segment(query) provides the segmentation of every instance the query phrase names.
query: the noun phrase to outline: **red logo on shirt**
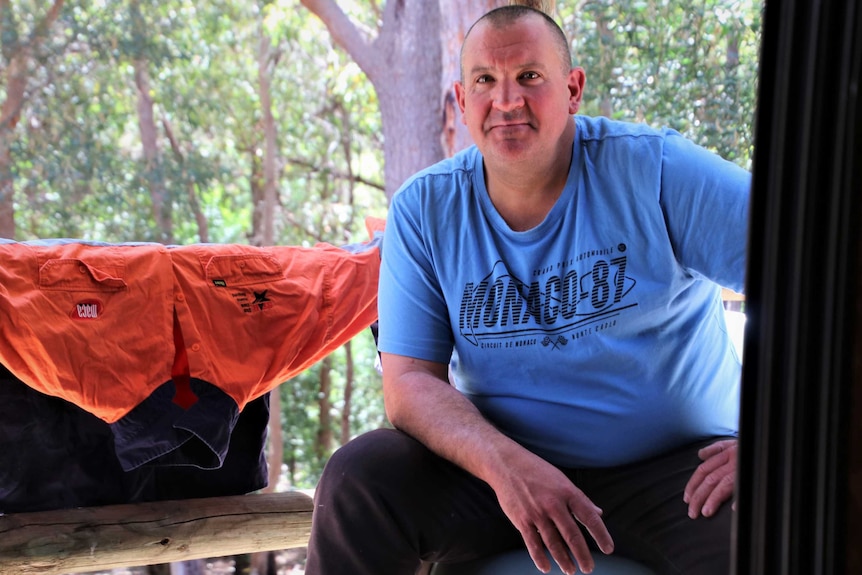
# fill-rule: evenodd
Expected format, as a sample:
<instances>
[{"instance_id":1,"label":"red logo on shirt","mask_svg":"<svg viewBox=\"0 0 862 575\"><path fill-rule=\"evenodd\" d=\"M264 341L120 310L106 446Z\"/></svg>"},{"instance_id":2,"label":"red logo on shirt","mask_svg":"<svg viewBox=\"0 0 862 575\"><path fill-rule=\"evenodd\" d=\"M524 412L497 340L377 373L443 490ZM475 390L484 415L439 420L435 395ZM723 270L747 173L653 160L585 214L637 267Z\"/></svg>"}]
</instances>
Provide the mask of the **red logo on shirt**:
<instances>
[{"instance_id":1,"label":"red logo on shirt","mask_svg":"<svg viewBox=\"0 0 862 575\"><path fill-rule=\"evenodd\" d=\"M273 303L268 296L268 290L264 290L261 292L253 291L255 298L251 306L255 306L260 311L264 311L265 309L269 309L273 307Z\"/></svg>"},{"instance_id":2,"label":"red logo on shirt","mask_svg":"<svg viewBox=\"0 0 862 575\"><path fill-rule=\"evenodd\" d=\"M97 300L86 300L81 302L77 303L75 307L70 314L70 317L75 320L95 320L99 318L103 309L103 304Z\"/></svg>"}]
</instances>

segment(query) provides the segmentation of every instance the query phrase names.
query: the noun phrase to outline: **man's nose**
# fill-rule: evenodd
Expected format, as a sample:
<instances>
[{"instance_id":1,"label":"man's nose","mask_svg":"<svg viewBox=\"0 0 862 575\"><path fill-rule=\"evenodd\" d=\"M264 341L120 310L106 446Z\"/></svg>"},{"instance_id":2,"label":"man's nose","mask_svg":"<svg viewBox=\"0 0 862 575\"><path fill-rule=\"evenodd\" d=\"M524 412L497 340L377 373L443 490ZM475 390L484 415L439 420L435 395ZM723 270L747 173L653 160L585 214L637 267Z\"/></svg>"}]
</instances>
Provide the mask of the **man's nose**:
<instances>
[{"instance_id":1,"label":"man's nose","mask_svg":"<svg viewBox=\"0 0 862 575\"><path fill-rule=\"evenodd\" d=\"M517 109L524 105L524 101L522 88L517 82L507 81L502 81L498 83L494 96L494 106L501 111L509 111Z\"/></svg>"}]
</instances>

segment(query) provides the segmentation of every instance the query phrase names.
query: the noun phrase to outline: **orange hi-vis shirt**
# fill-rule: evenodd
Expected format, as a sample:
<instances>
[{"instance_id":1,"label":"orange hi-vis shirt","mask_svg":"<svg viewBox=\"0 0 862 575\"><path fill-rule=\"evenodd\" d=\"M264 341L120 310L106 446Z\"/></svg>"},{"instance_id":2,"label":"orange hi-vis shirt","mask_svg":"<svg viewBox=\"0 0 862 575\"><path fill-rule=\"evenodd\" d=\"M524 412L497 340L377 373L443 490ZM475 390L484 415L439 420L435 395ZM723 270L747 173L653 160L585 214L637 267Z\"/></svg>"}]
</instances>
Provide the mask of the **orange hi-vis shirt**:
<instances>
[{"instance_id":1,"label":"orange hi-vis shirt","mask_svg":"<svg viewBox=\"0 0 862 575\"><path fill-rule=\"evenodd\" d=\"M33 242L0 244L0 360L19 380L46 394L62 398L110 422L117 420L170 378L174 357L173 334L173 275L170 257L166 248L158 244L130 245L91 245L76 243Z\"/></svg>"},{"instance_id":2,"label":"orange hi-vis shirt","mask_svg":"<svg viewBox=\"0 0 862 575\"><path fill-rule=\"evenodd\" d=\"M20 380L40 392L65 399L109 423L117 422L166 382L194 379L210 383L231 397L239 409L326 356L376 320L380 236L370 242L342 248L323 244L310 248L292 246L258 247L218 244L167 247L157 244L106 244L59 240L24 242L0 241L0 362ZM379 220L368 221L369 232L381 231ZM173 400L179 405L195 403L193 396Z\"/></svg>"},{"instance_id":3,"label":"orange hi-vis shirt","mask_svg":"<svg viewBox=\"0 0 862 575\"><path fill-rule=\"evenodd\" d=\"M213 383L233 398L240 407L311 366L373 323L377 317L377 281L380 257L377 249L356 253L325 245L308 248L295 247L290 250L236 246L226 249L216 246L197 245L171 249L174 278L174 305L181 330L191 376Z\"/></svg>"}]
</instances>

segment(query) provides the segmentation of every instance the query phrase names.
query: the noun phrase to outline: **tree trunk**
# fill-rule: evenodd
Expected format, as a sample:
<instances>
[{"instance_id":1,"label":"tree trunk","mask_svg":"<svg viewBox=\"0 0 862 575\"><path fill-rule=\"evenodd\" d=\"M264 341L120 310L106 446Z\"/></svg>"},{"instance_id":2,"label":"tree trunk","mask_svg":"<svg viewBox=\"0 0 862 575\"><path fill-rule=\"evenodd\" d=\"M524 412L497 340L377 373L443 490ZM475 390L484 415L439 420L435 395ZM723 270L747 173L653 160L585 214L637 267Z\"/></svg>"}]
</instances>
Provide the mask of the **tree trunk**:
<instances>
[{"instance_id":1,"label":"tree trunk","mask_svg":"<svg viewBox=\"0 0 862 575\"><path fill-rule=\"evenodd\" d=\"M277 57L274 53L269 36L261 25L260 34L260 42L258 58L258 74L259 92L264 138L263 171L263 193L262 202L254 204L254 209L260 216L255 220L261 223L261 229L252 230L255 238L254 245L273 246L275 237L274 226L274 216L277 203L278 187L277 176L277 130L272 109L271 80L271 74L277 62Z\"/></svg>"},{"instance_id":2,"label":"tree trunk","mask_svg":"<svg viewBox=\"0 0 862 575\"><path fill-rule=\"evenodd\" d=\"M11 56L6 72L6 98L0 108L0 237L14 239L15 231L14 206L14 179L12 171L11 143L14 137L14 130L19 120L25 97L25 91L27 83L27 63L29 59L27 53L24 49L19 49Z\"/></svg>"},{"instance_id":3,"label":"tree trunk","mask_svg":"<svg viewBox=\"0 0 862 575\"><path fill-rule=\"evenodd\" d=\"M182 178L185 183L189 204L196 221L198 228L199 243L209 243L208 224L206 217L201 208L197 194L195 181L188 173L186 166L186 160L182 148L173 131L171 124L167 118L162 118L162 126L168 139L177 162L182 166Z\"/></svg>"},{"instance_id":4,"label":"tree trunk","mask_svg":"<svg viewBox=\"0 0 862 575\"><path fill-rule=\"evenodd\" d=\"M162 162L158 142L157 130L148 72L148 60L137 58L133 62L135 83L138 95L137 103L138 121L142 144L145 163L145 173L151 197L153 214L159 233L159 241L166 244L173 243L172 214L172 201L165 185Z\"/></svg>"},{"instance_id":5,"label":"tree trunk","mask_svg":"<svg viewBox=\"0 0 862 575\"><path fill-rule=\"evenodd\" d=\"M271 551L255 553L251 555L250 575L278 575L278 573L275 558L275 553Z\"/></svg>"},{"instance_id":6,"label":"tree trunk","mask_svg":"<svg viewBox=\"0 0 862 575\"><path fill-rule=\"evenodd\" d=\"M351 425L350 425L352 409L352 398L355 375L351 341L344 344L346 369L345 378L345 387L343 397L343 407L341 415L341 436L340 441L341 445L347 444L351 437Z\"/></svg>"},{"instance_id":7,"label":"tree trunk","mask_svg":"<svg viewBox=\"0 0 862 575\"><path fill-rule=\"evenodd\" d=\"M0 126L0 238L15 239L15 234L14 191L14 180L12 172L12 160L10 147L13 131Z\"/></svg>"},{"instance_id":8,"label":"tree trunk","mask_svg":"<svg viewBox=\"0 0 862 575\"><path fill-rule=\"evenodd\" d=\"M0 107L0 237L15 239L14 193L14 180L12 169L11 145L14 137L14 130L19 120L26 98L26 90L29 78L28 65L35 50L41 43L58 17L64 3L64 0L55 0L45 15L39 22L29 38L19 43L11 43L8 38L16 38L14 34L0 33L0 41L3 55L9 55L9 60L5 72L6 95ZM0 20L3 26L16 26L12 13L9 0L0 0Z\"/></svg>"},{"instance_id":9,"label":"tree trunk","mask_svg":"<svg viewBox=\"0 0 862 575\"><path fill-rule=\"evenodd\" d=\"M439 92L440 79L442 72L442 52L439 32L442 26L439 3L431 1L415 2L396 2L387 2L384 14L384 23L379 40L380 56L379 66L366 71L378 94L385 142L390 142L384 148L385 184L387 197L390 198L406 179L418 170L437 162L445 157L440 137L443 126L443 107Z\"/></svg>"},{"instance_id":10,"label":"tree trunk","mask_svg":"<svg viewBox=\"0 0 862 575\"><path fill-rule=\"evenodd\" d=\"M204 560L200 559L192 560L177 562L170 564L170 575L206 575L206 565Z\"/></svg>"},{"instance_id":11,"label":"tree trunk","mask_svg":"<svg viewBox=\"0 0 862 575\"><path fill-rule=\"evenodd\" d=\"M319 415L318 430L315 444L316 456L321 460L325 459L329 455L333 440L331 410L332 406L330 398L331 396L331 377L332 361L331 356L327 356L320 363L319 388Z\"/></svg>"},{"instance_id":12,"label":"tree trunk","mask_svg":"<svg viewBox=\"0 0 862 575\"><path fill-rule=\"evenodd\" d=\"M262 493L276 493L280 478L284 447L281 419L282 412L279 387L270 392L267 447L268 485L261 490ZM249 554L248 559L251 575L277 575L274 566L274 553L269 550ZM244 559L240 557L236 557L235 561L238 566Z\"/></svg>"},{"instance_id":13,"label":"tree trunk","mask_svg":"<svg viewBox=\"0 0 862 575\"><path fill-rule=\"evenodd\" d=\"M607 117L612 117L613 113L613 105L608 86L603 81L601 85L602 93L600 104L600 115ZM612 38L614 33L611 29L609 22L599 13L597 13L596 20L596 25L602 38ZM610 62L613 57L613 51L609 49L604 48L604 44L601 44L600 69L608 72L612 67Z\"/></svg>"},{"instance_id":14,"label":"tree trunk","mask_svg":"<svg viewBox=\"0 0 862 575\"><path fill-rule=\"evenodd\" d=\"M384 140L391 144L384 146L385 178L385 192L389 199L407 177L444 157L440 136L443 124L443 107L439 92L442 67L440 33L441 23L439 2L394 0L386 3L378 36L373 41L366 39L334 0L301 0L302 4L320 18L327 27L334 41L346 51L362 69L375 88L380 108Z\"/></svg>"},{"instance_id":15,"label":"tree trunk","mask_svg":"<svg viewBox=\"0 0 862 575\"><path fill-rule=\"evenodd\" d=\"M271 246L275 243L274 219L278 193L277 170L277 130L272 109L271 76L279 58L274 54L270 38L261 24L258 58L258 94L260 103L264 138L264 152L262 162L262 174L263 186L253 192L253 214L252 245ZM270 394L270 410L268 426L268 447L267 452L268 474L268 484L262 491L266 493L276 492L280 478L284 452L284 443L282 431L280 389L276 388ZM252 575L276 575L275 555L271 550L252 554L250 559ZM258 174L253 174L253 178L257 178Z\"/></svg>"},{"instance_id":16,"label":"tree trunk","mask_svg":"<svg viewBox=\"0 0 862 575\"><path fill-rule=\"evenodd\" d=\"M262 220L265 211L256 207L265 204L265 179L262 159L257 153L255 145L251 145L244 151L248 154L249 162L249 182L253 208L252 213L251 231L248 235L249 244L256 246L261 246L263 225Z\"/></svg>"},{"instance_id":17,"label":"tree trunk","mask_svg":"<svg viewBox=\"0 0 862 575\"><path fill-rule=\"evenodd\" d=\"M266 492L275 492L279 483L284 456L284 443L281 418L282 412L282 406L280 392L280 388L276 388L270 392L268 432L267 448L268 482L268 486L261 491Z\"/></svg>"}]
</instances>

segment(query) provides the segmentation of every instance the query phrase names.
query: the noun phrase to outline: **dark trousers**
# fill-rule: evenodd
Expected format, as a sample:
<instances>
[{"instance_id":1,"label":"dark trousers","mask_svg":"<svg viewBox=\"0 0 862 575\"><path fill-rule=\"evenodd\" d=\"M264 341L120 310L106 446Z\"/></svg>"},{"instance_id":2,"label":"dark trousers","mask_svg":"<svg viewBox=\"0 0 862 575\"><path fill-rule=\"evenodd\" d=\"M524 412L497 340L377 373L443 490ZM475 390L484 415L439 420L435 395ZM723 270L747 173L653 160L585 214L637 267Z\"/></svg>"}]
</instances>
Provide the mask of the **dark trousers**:
<instances>
[{"instance_id":1,"label":"dark trousers","mask_svg":"<svg viewBox=\"0 0 862 575\"><path fill-rule=\"evenodd\" d=\"M327 464L316 492L306 575L414 575L422 562L460 562L523 546L522 538L502 512L495 495L487 484L430 452L420 443L397 430L378 430L360 436L337 451ZM701 460L697 456L698 449L720 438L713 438L645 461L614 468L563 470L604 512L603 518L615 542L615 553L639 561L663 575L725 575L729 574L731 539L731 505L728 501L713 518L689 519L683 497L684 486Z\"/></svg>"}]
</instances>

